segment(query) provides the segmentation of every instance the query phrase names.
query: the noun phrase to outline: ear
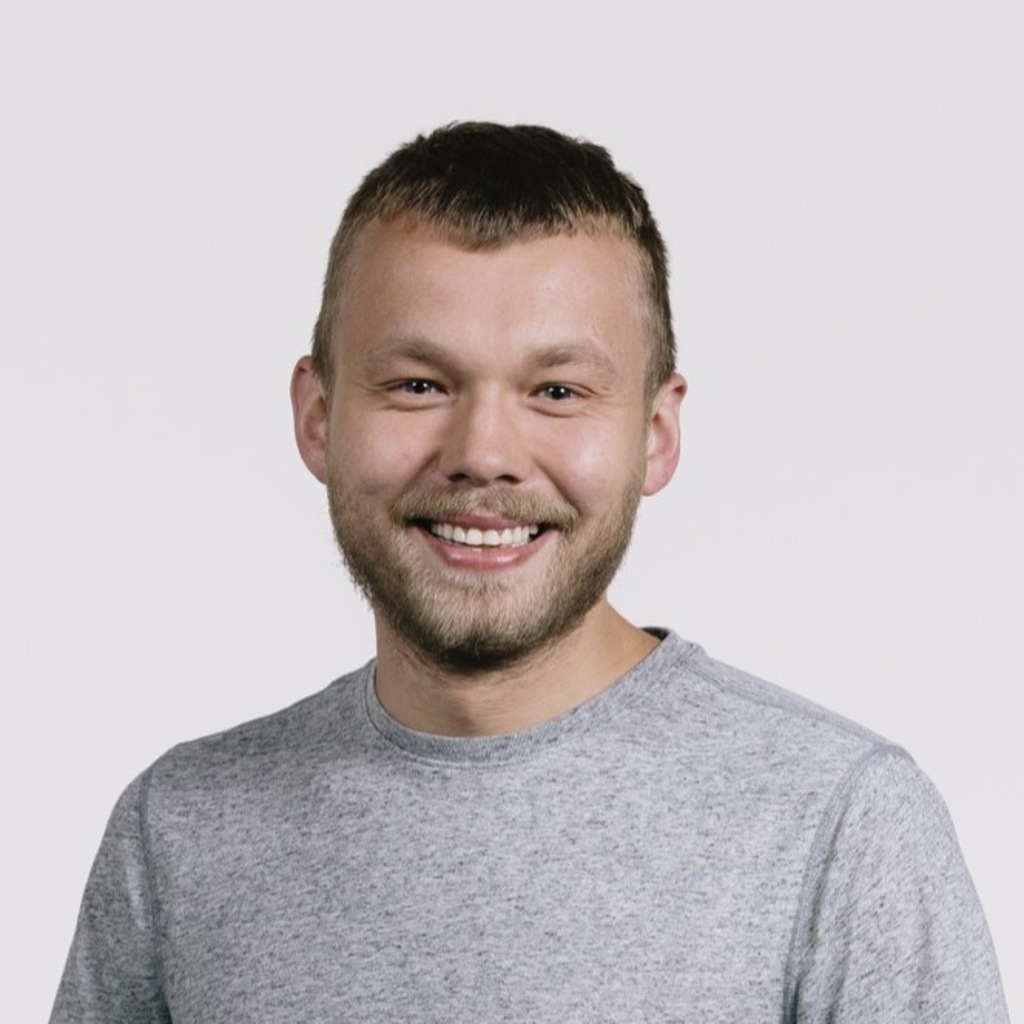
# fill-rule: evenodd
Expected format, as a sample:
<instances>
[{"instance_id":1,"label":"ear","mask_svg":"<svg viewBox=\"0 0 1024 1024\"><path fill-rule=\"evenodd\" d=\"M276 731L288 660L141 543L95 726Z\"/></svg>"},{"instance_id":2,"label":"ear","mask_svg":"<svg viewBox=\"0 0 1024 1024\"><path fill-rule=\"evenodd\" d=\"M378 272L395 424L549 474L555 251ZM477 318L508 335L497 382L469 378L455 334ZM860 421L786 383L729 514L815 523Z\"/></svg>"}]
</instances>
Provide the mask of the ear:
<instances>
[{"instance_id":1,"label":"ear","mask_svg":"<svg viewBox=\"0 0 1024 1024\"><path fill-rule=\"evenodd\" d=\"M680 374L674 374L659 390L652 405L648 423L646 455L646 469L642 492L644 496L650 496L661 490L672 479L679 460L680 448L680 433L679 412L681 403L687 391L686 381Z\"/></svg>"},{"instance_id":2,"label":"ear","mask_svg":"<svg viewBox=\"0 0 1024 1024\"><path fill-rule=\"evenodd\" d=\"M328 403L323 385L310 356L304 356L297 363L293 372L290 389L296 442L303 461L312 474L322 483L327 482L327 462L326 458L328 415Z\"/></svg>"}]
</instances>

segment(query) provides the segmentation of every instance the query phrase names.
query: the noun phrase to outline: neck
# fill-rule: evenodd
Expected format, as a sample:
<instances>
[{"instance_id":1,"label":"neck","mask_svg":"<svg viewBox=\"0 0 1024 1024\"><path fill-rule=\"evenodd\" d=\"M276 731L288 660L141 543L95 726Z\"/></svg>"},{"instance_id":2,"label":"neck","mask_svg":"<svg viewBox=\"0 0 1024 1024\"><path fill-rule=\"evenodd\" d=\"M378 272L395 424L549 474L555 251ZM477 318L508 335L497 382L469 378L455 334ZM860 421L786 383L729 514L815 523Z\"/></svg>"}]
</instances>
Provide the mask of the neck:
<instances>
[{"instance_id":1,"label":"neck","mask_svg":"<svg viewBox=\"0 0 1024 1024\"><path fill-rule=\"evenodd\" d=\"M377 615L377 696L385 710L401 724L419 731L452 736L488 736L521 731L563 714L609 687L657 646L658 639L631 625L602 599L572 631L510 665L473 673L441 666L393 632L388 624Z\"/></svg>"}]
</instances>

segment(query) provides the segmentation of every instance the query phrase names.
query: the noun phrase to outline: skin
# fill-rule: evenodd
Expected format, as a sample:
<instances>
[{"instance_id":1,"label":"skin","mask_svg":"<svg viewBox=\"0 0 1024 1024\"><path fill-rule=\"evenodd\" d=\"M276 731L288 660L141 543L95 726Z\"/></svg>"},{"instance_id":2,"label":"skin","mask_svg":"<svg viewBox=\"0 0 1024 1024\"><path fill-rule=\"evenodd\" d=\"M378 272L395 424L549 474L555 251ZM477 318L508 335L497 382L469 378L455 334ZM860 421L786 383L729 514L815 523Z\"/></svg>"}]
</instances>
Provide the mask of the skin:
<instances>
[{"instance_id":1,"label":"skin","mask_svg":"<svg viewBox=\"0 0 1024 1024\"><path fill-rule=\"evenodd\" d=\"M686 383L675 374L648 403L643 392L647 349L645 296L632 244L610 235L558 235L481 251L468 251L416 226L372 223L364 229L347 270L333 341L337 375L328 394L307 356L299 360L292 377L292 396L298 448L309 470L330 489L336 527L392 578L407 579L411 604L458 626L474 616L500 632L510 622L530 622L560 588L570 593L587 558L632 524L636 502L667 485L679 457L679 409ZM379 701L394 718L413 729L455 736L491 735L522 730L563 713L601 692L650 652L658 641L617 614L602 590L577 620L507 660L478 667L447 662L410 638L374 600L378 663L376 683ZM492 548L451 544L433 535L424 520L436 517L466 528L501 529L528 520L544 519L548 527L526 546Z\"/></svg>"}]
</instances>

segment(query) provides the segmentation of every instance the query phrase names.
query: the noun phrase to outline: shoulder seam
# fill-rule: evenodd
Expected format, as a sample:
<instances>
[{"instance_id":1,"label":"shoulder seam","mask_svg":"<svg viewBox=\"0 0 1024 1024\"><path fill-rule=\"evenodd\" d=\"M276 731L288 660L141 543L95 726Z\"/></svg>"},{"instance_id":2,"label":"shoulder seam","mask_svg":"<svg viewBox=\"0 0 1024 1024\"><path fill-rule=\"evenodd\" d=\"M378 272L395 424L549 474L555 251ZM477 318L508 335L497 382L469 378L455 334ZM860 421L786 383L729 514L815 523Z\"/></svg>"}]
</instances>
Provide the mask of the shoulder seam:
<instances>
[{"instance_id":1,"label":"shoulder seam","mask_svg":"<svg viewBox=\"0 0 1024 1024\"><path fill-rule=\"evenodd\" d=\"M813 896L826 860L826 851L834 833L837 820L848 802L850 793L872 762L886 756L894 756L907 760L912 760L904 749L888 742L877 742L854 761L836 784L823 810L813 839L809 849L794 918L784 977L782 1021L786 1024L795 1024L797 1016L798 982L799 961L811 923Z\"/></svg>"},{"instance_id":2,"label":"shoulder seam","mask_svg":"<svg viewBox=\"0 0 1024 1024\"><path fill-rule=\"evenodd\" d=\"M152 844L149 825L149 800L154 763L143 774L140 781L138 804L138 824L142 849L147 899L150 915L153 922L152 934L153 954L159 988L166 996L166 973L163 952L163 939L164 925L161 907L157 892L153 861Z\"/></svg>"},{"instance_id":3,"label":"shoulder seam","mask_svg":"<svg viewBox=\"0 0 1024 1024\"><path fill-rule=\"evenodd\" d=\"M790 713L807 720L819 722L832 727L837 731L873 744L871 748L891 746L894 750L899 748L883 740L874 732L822 707L796 693L790 694L795 700L795 704L787 704L784 700L758 696L747 692L707 671L696 662L688 666L693 673L720 691L725 691L751 704ZM774 684L759 679L755 680L772 689L780 689ZM789 691L780 691L783 695ZM753 680L757 677L747 676Z\"/></svg>"}]
</instances>

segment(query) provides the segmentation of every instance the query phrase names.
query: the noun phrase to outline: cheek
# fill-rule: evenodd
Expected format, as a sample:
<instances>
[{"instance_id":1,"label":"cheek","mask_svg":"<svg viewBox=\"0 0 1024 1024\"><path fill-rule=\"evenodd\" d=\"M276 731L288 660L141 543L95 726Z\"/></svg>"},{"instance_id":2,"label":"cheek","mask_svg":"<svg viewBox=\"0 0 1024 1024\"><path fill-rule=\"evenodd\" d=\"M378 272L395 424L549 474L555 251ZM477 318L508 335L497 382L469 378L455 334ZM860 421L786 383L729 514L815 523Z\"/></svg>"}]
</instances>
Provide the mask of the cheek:
<instances>
[{"instance_id":1,"label":"cheek","mask_svg":"<svg viewBox=\"0 0 1024 1024\"><path fill-rule=\"evenodd\" d=\"M426 439L423 431L410 431L406 425L389 422L387 417L353 416L336 422L330 436L329 459L332 471L346 491L366 497L390 497L401 491L421 470L425 457Z\"/></svg>"},{"instance_id":2,"label":"cheek","mask_svg":"<svg viewBox=\"0 0 1024 1024\"><path fill-rule=\"evenodd\" d=\"M628 489L640 489L644 471L644 437L634 430L626 431L621 429L567 430L558 439L550 438L542 449L546 454L540 462L544 471L564 494L579 507L588 507L600 513Z\"/></svg>"}]
</instances>

